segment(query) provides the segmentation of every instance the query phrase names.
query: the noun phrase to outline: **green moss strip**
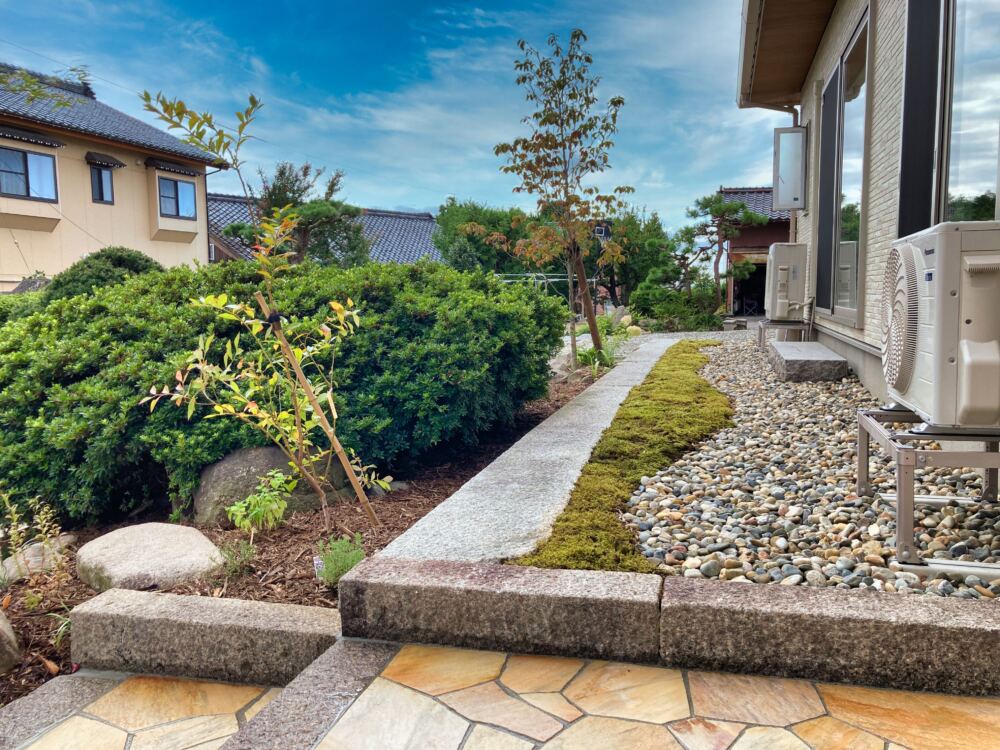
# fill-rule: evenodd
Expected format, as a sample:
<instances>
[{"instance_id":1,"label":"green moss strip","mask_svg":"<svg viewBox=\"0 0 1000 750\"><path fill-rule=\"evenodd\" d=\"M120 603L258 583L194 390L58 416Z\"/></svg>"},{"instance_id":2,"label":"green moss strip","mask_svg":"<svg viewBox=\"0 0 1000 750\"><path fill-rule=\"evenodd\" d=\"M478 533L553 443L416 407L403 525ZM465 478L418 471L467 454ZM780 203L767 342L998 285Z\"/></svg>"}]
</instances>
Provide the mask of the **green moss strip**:
<instances>
[{"instance_id":1,"label":"green moss strip","mask_svg":"<svg viewBox=\"0 0 1000 750\"><path fill-rule=\"evenodd\" d=\"M727 398L697 374L708 358L700 349L720 342L684 340L672 346L654 366L642 384L633 388L602 435L574 488L566 508L555 522L551 535L535 552L511 562L521 565L551 568L654 572L655 566L638 551L633 533L623 525L618 515L642 477L666 466L698 440L730 424L732 410Z\"/></svg>"}]
</instances>

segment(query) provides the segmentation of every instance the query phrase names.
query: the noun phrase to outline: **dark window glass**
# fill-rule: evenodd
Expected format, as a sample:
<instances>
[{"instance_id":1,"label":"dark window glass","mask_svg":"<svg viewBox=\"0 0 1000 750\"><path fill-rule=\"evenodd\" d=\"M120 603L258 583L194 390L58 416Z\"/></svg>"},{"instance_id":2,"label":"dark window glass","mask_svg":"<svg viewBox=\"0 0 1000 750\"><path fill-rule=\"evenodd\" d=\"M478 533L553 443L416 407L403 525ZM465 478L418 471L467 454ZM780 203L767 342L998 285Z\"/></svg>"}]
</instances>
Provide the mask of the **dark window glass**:
<instances>
[{"instance_id":1,"label":"dark window glass","mask_svg":"<svg viewBox=\"0 0 1000 750\"><path fill-rule=\"evenodd\" d=\"M92 197L95 202L112 203L113 199L112 169L108 168L96 166L91 166L91 175Z\"/></svg>"},{"instance_id":2,"label":"dark window glass","mask_svg":"<svg viewBox=\"0 0 1000 750\"><path fill-rule=\"evenodd\" d=\"M37 198L53 201L57 198L56 188L55 161L54 156L5 148L0 148L0 193L16 196Z\"/></svg>"},{"instance_id":3,"label":"dark window glass","mask_svg":"<svg viewBox=\"0 0 1000 750\"><path fill-rule=\"evenodd\" d=\"M836 224L836 209L839 203L837 198L838 130L840 75L839 70L834 72L824 91L821 104L820 125L819 202L816 279L816 306L821 309L833 310L833 291L832 287Z\"/></svg>"},{"instance_id":4,"label":"dark window glass","mask_svg":"<svg viewBox=\"0 0 1000 750\"><path fill-rule=\"evenodd\" d=\"M184 218L195 218L196 214L195 203L195 187L194 183L162 177L159 177L159 191L160 213L165 216Z\"/></svg>"}]
</instances>

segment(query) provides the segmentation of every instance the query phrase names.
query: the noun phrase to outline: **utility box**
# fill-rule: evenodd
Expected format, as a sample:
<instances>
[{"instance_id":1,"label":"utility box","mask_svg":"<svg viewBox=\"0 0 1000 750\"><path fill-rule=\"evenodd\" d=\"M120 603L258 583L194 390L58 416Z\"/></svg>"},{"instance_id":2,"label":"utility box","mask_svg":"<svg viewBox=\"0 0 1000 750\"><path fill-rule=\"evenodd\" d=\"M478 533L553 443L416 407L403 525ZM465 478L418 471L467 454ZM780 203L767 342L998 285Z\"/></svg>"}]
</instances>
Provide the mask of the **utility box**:
<instances>
[{"instance_id":1,"label":"utility box","mask_svg":"<svg viewBox=\"0 0 1000 750\"><path fill-rule=\"evenodd\" d=\"M773 243L769 249L766 271L765 313L768 320L779 321L802 321L806 306L806 248L805 244L789 243Z\"/></svg>"}]
</instances>

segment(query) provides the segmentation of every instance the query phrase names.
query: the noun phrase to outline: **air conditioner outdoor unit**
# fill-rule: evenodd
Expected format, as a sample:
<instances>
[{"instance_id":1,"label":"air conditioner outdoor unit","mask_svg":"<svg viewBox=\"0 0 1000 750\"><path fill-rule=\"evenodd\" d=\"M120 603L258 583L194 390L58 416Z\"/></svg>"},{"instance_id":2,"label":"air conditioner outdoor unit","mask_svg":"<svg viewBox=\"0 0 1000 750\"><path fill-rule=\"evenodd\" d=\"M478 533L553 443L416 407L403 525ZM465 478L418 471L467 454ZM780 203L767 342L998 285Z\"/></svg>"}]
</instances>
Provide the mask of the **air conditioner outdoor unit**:
<instances>
[{"instance_id":1,"label":"air conditioner outdoor unit","mask_svg":"<svg viewBox=\"0 0 1000 750\"><path fill-rule=\"evenodd\" d=\"M801 321L806 307L806 246L802 244L782 243L774 243L769 248L766 270L765 314L769 320L780 321Z\"/></svg>"},{"instance_id":2,"label":"air conditioner outdoor unit","mask_svg":"<svg viewBox=\"0 0 1000 750\"><path fill-rule=\"evenodd\" d=\"M882 303L882 366L891 398L919 415L931 427L994 430L1000 428L1000 222L943 223L895 242L886 263Z\"/></svg>"}]
</instances>

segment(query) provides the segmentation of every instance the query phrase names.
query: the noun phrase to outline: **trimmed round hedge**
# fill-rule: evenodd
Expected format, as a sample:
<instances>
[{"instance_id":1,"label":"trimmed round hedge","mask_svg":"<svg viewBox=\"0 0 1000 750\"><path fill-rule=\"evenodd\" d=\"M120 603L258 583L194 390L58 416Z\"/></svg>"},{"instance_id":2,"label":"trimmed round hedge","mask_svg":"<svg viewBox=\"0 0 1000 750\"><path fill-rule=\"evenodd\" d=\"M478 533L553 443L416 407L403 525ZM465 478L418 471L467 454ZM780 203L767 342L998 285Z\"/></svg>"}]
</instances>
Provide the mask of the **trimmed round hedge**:
<instances>
[{"instance_id":1,"label":"trimmed round hedge","mask_svg":"<svg viewBox=\"0 0 1000 750\"><path fill-rule=\"evenodd\" d=\"M164 270L162 265L139 251L119 246L110 246L88 255L53 277L52 281L42 290L43 300L46 302L92 292L94 289L121 283L131 277L150 272Z\"/></svg>"},{"instance_id":2,"label":"trimmed round hedge","mask_svg":"<svg viewBox=\"0 0 1000 750\"><path fill-rule=\"evenodd\" d=\"M110 519L169 494L175 504L184 504L196 490L200 469L239 447L261 444L259 436L233 420L185 418L184 411L166 402L151 413L137 402L151 385L169 383L201 333L213 330L222 337L237 330L189 301L204 294L226 292L232 300L250 300L258 281L253 264L234 262L198 269L180 268L138 276L86 296L55 300L40 311L0 327L0 483L15 494L40 495L75 520ZM361 328L345 342L337 358L339 433L343 442L384 472L445 442L475 443L480 432L511 421L519 405L546 392L549 359L560 345L564 314L560 302L525 285L505 284L492 276L459 272L438 264L422 263L410 266L369 264L349 271L303 263L275 284L281 313L292 318L323 314L329 299L353 298L361 314Z\"/></svg>"}]
</instances>

